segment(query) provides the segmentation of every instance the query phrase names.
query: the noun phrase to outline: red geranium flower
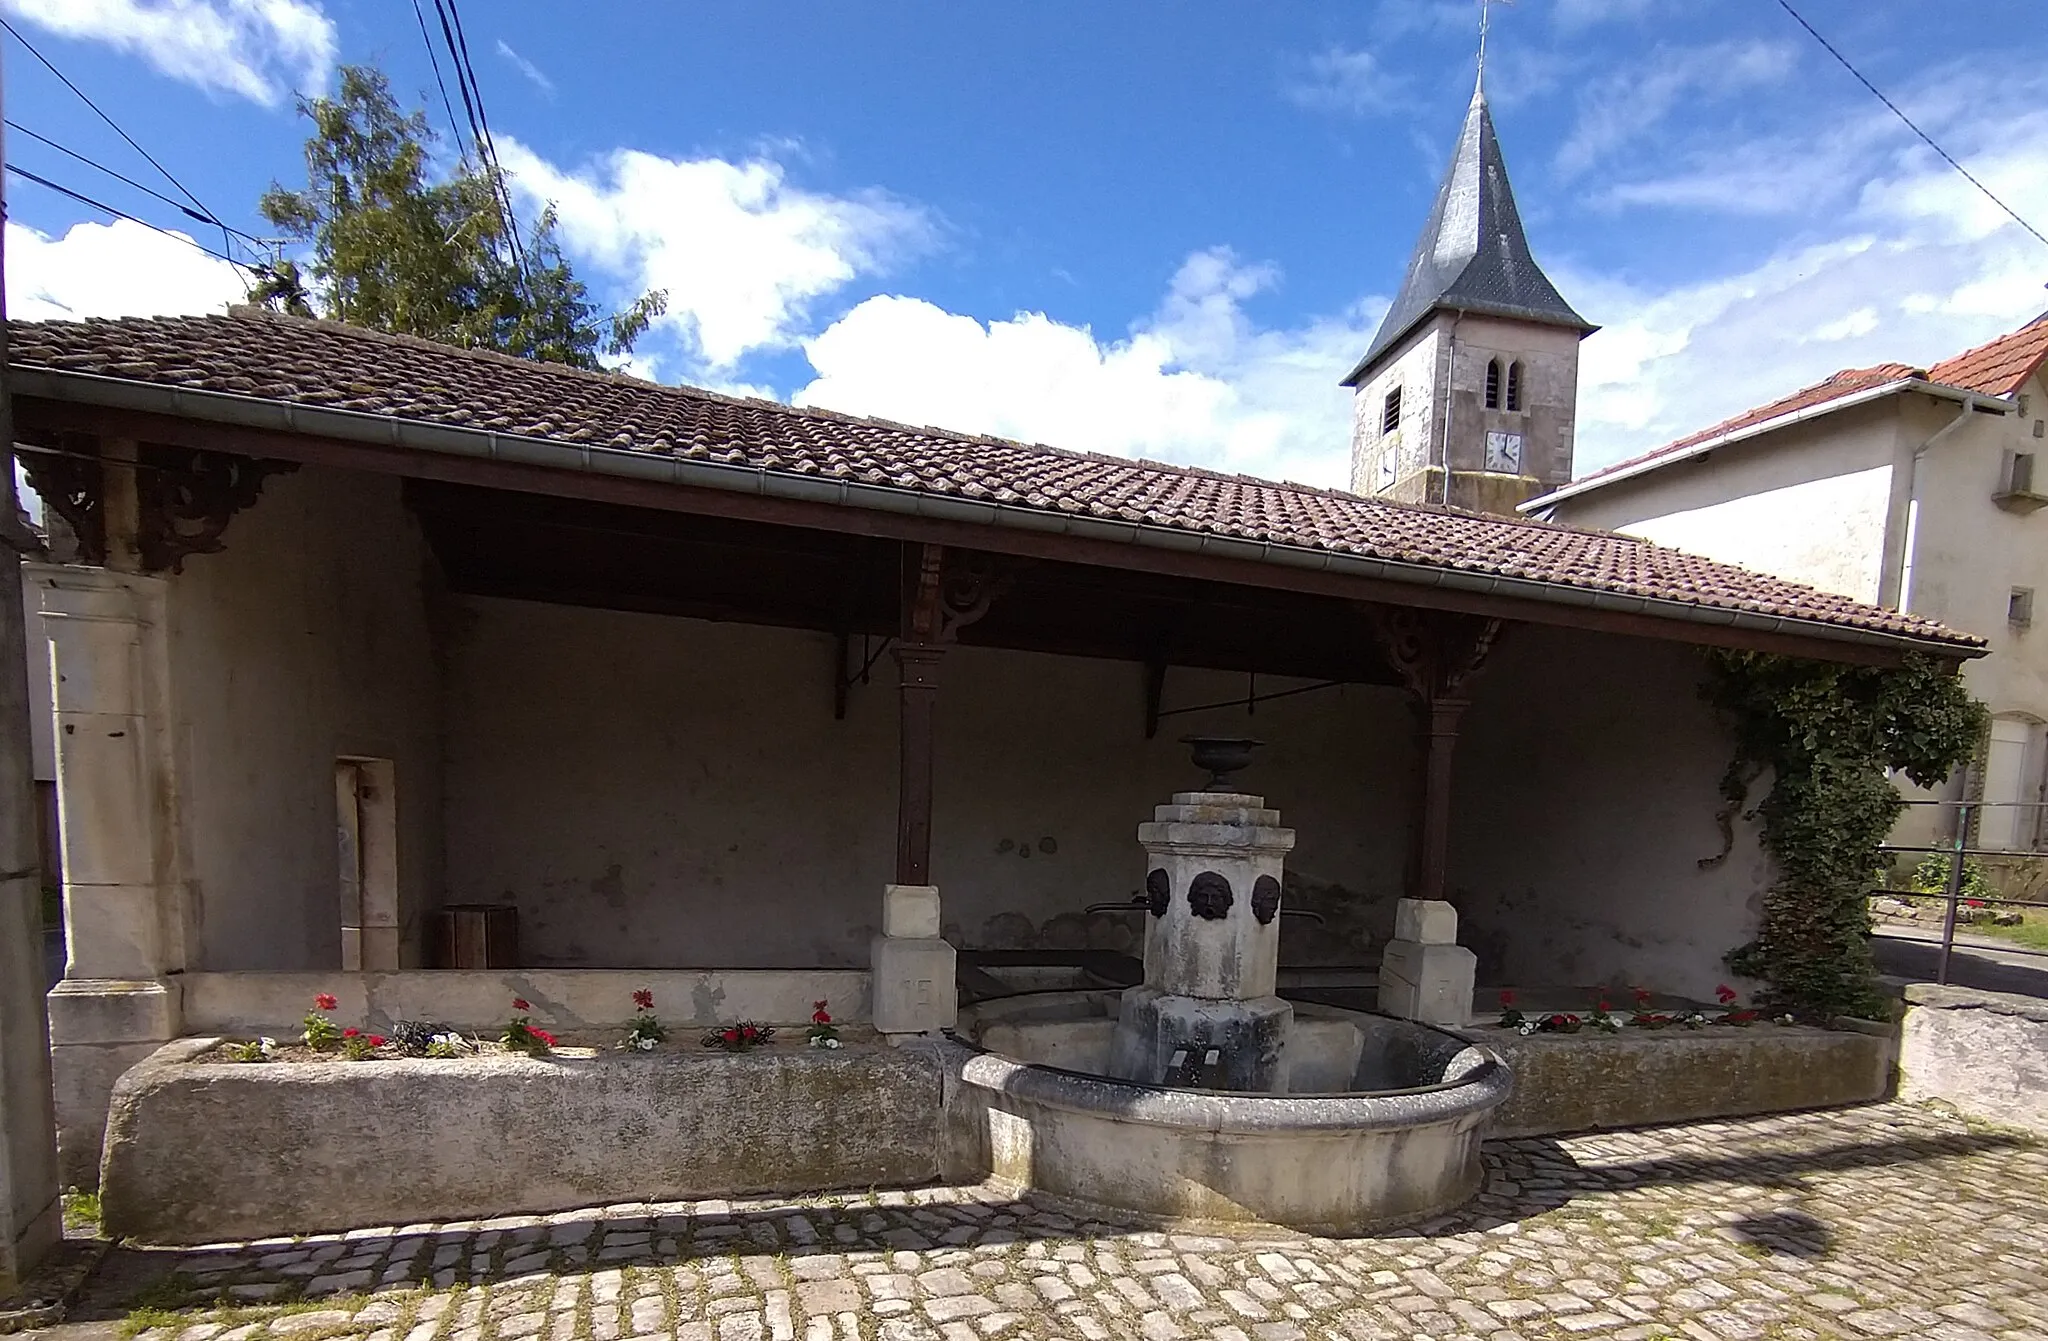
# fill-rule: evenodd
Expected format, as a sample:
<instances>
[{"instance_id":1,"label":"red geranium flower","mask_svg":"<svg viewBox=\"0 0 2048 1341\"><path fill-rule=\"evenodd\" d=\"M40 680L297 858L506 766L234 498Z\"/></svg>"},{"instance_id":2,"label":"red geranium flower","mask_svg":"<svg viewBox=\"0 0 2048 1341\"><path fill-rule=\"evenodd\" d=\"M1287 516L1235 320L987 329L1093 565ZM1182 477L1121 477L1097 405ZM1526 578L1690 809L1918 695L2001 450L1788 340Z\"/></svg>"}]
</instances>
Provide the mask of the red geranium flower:
<instances>
[{"instance_id":1,"label":"red geranium flower","mask_svg":"<svg viewBox=\"0 0 2048 1341\"><path fill-rule=\"evenodd\" d=\"M814 1010L811 1018L813 1023L822 1025L830 1023L832 1018L826 1008L827 1002L823 1000L814 1002Z\"/></svg>"},{"instance_id":2,"label":"red geranium flower","mask_svg":"<svg viewBox=\"0 0 2048 1341\"><path fill-rule=\"evenodd\" d=\"M1513 1005L1515 1001L1515 993L1510 989L1504 989L1499 992L1499 1004L1504 1007L1509 1007Z\"/></svg>"},{"instance_id":3,"label":"red geranium flower","mask_svg":"<svg viewBox=\"0 0 2048 1341\"><path fill-rule=\"evenodd\" d=\"M1632 989L1635 1001L1640 1006L1647 1006L1653 995L1646 989L1639 986Z\"/></svg>"},{"instance_id":4,"label":"red geranium flower","mask_svg":"<svg viewBox=\"0 0 2048 1341\"><path fill-rule=\"evenodd\" d=\"M741 1035L739 1029L729 1027L723 1031L721 1036L727 1043L735 1043L740 1041Z\"/></svg>"},{"instance_id":5,"label":"red geranium flower","mask_svg":"<svg viewBox=\"0 0 2048 1341\"><path fill-rule=\"evenodd\" d=\"M1718 1000L1724 1005L1730 1004L1736 999L1738 994L1726 984L1721 984L1715 990L1715 994Z\"/></svg>"},{"instance_id":6,"label":"red geranium flower","mask_svg":"<svg viewBox=\"0 0 2048 1341\"><path fill-rule=\"evenodd\" d=\"M531 1009L529 1002L522 998L515 997L512 1004L515 1010L526 1011Z\"/></svg>"},{"instance_id":7,"label":"red geranium flower","mask_svg":"<svg viewBox=\"0 0 2048 1341\"><path fill-rule=\"evenodd\" d=\"M1964 900L1965 906L1975 909L1986 907L1985 900L1972 898Z\"/></svg>"},{"instance_id":8,"label":"red geranium flower","mask_svg":"<svg viewBox=\"0 0 2048 1341\"><path fill-rule=\"evenodd\" d=\"M1597 999L1597 1009L1604 1013L1610 1011L1610 1004L1606 997L1603 996Z\"/></svg>"},{"instance_id":9,"label":"red geranium flower","mask_svg":"<svg viewBox=\"0 0 2048 1341\"><path fill-rule=\"evenodd\" d=\"M749 1041L753 1041L757 1037L758 1031L753 1025L748 1025L743 1028L742 1033L743 1037Z\"/></svg>"},{"instance_id":10,"label":"red geranium flower","mask_svg":"<svg viewBox=\"0 0 2048 1341\"><path fill-rule=\"evenodd\" d=\"M333 1011L337 1006L337 999L333 994L322 993L315 996L315 1006L322 1011Z\"/></svg>"},{"instance_id":11,"label":"red geranium flower","mask_svg":"<svg viewBox=\"0 0 2048 1341\"><path fill-rule=\"evenodd\" d=\"M531 1034L547 1047L552 1048L557 1045L557 1038L544 1029L536 1028L530 1028Z\"/></svg>"},{"instance_id":12,"label":"red geranium flower","mask_svg":"<svg viewBox=\"0 0 2048 1341\"><path fill-rule=\"evenodd\" d=\"M644 1011L653 1009L653 995L650 989L638 989L631 995L637 1008Z\"/></svg>"},{"instance_id":13,"label":"red geranium flower","mask_svg":"<svg viewBox=\"0 0 2048 1341\"><path fill-rule=\"evenodd\" d=\"M342 1034L343 1038L353 1038L359 1036L359 1029L351 1026L343 1029Z\"/></svg>"},{"instance_id":14,"label":"red geranium flower","mask_svg":"<svg viewBox=\"0 0 2048 1341\"><path fill-rule=\"evenodd\" d=\"M374 1034L369 1037L369 1043L372 1048L379 1048L385 1046L386 1040L383 1036Z\"/></svg>"}]
</instances>

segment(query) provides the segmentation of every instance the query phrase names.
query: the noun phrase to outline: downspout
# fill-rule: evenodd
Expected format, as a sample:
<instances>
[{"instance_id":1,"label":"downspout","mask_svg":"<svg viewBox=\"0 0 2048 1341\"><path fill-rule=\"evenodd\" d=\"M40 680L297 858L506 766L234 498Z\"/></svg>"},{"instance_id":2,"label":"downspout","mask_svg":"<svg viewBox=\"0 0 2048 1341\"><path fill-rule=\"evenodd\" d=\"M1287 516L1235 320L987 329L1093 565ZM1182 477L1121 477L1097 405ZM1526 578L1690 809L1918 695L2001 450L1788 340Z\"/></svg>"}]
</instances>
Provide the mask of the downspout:
<instances>
[{"instance_id":1,"label":"downspout","mask_svg":"<svg viewBox=\"0 0 2048 1341\"><path fill-rule=\"evenodd\" d=\"M1919 508L1918 481L1921 459L1934 447L1960 428L1974 412L1973 404L1964 402L1955 416L1914 449L1908 461L1904 486L1905 512L1892 562L1886 565L1895 576L1896 587L1889 602L1883 600L1884 593L1880 592L1880 604L1888 604L1902 614L1909 613ZM1960 826L1962 814L1961 808L1973 763L1966 763L1954 770L1943 786L1942 797L1946 823L1943 841L1953 840Z\"/></svg>"},{"instance_id":2,"label":"downspout","mask_svg":"<svg viewBox=\"0 0 2048 1341\"><path fill-rule=\"evenodd\" d=\"M1908 462L1904 491L1906 503L1904 520L1893 548L1892 561L1885 565L1895 576L1895 588L1888 601L1880 591L1880 603L1904 613L1910 613L1911 584L1919 507L1918 482L1920 463L1926 453L1962 426L1974 412L1972 404L1964 403L1953 419L1941 427L1914 450Z\"/></svg>"}]
</instances>

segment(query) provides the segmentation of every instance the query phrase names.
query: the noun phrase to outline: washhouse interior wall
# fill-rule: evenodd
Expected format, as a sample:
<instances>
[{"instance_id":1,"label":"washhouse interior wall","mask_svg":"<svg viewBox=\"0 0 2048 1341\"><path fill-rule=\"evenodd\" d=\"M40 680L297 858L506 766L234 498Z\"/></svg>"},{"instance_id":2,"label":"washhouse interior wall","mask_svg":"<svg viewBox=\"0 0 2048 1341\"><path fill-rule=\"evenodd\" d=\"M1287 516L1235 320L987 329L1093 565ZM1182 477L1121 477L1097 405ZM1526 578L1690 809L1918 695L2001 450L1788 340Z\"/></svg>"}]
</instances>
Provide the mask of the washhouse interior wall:
<instances>
[{"instance_id":1,"label":"washhouse interior wall","mask_svg":"<svg viewBox=\"0 0 2048 1341\"><path fill-rule=\"evenodd\" d=\"M440 901L439 688L429 622L439 574L396 478L308 467L267 481L256 505L233 518L221 553L190 556L168 586L167 636L180 834L199 951L192 969L318 969L341 965L335 764L343 755L387 759L395 764L400 911L408 964L417 962L421 912Z\"/></svg>"},{"instance_id":2,"label":"washhouse interior wall","mask_svg":"<svg viewBox=\"0 0 2048 1341\"><path fill-rule=\"evenodd\" d=\"M845 721L832 718L833 639L824 634L493 599L457 599L445 627L448 663L446 838L449 899L517 905L524 958L537 965L865 966L893 865L897 799L897 669L884 653L869 684L853 687ZM948 935L964 948L1137 947L1137 917L1082 912L1089 904L1131 898L1146 869L1134 832L1155 806L1201 782L1179 737L1193 733L1253 735L1268 742L1241 784L1266 795L1300 837L1290 868L1291 904L1324 912L1326 925L1289 918L1282 950L1289 963L1374 963L1402 882L1418 762L1416 722L1399 690L1359 687L1324 690L1258 705L1169 717L1145 740L1143 670L1133 663L959 648L940 667L932 869ZM1246 677L1174 669L1164 690L1168 708L1244 696ZM1261 678L1261 693L1294 683Z\"/></svg>"},{"instance_id":3,"label":"washhouse interior wall","mask_svg":"<svg viewBox=\"0 0 2048 1341\"><path fill-rule=\"evenodd\" d=\"M1724 850L1719 785L1732 754L1732 739L1698 694L1705 664L1699 650L1679 644L1519 625L1503 636L1473 691L1457 750L1449 879L1461 916L1461 939L1478 953L1480 981L1552 985L1639 985L1705 1000L1730 976L1721 956L1751 938L1771 869L1752 824L1734 817L1734 843L1723 860L1701 867Z\"/></svg>"}]
</instances>

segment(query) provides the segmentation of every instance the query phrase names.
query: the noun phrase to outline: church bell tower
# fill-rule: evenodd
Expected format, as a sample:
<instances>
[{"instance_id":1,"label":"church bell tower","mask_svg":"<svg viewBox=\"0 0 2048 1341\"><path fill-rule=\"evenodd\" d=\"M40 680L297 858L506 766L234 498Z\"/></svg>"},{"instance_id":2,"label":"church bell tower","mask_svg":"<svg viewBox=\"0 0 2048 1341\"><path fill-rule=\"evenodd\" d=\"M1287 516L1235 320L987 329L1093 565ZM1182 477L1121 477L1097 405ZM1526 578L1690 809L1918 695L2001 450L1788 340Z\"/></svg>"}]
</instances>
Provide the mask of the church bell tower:
<instances>
[{"instance_id":1,"label":"church bell tower","mask_svg":"<svg viewBox=\"0 0 2048 1341\"><path fill-rule=\"evenodd\" d=\"M1397 296L1365 355L1343 383L1354 390L1351 478L1353 492L1407 502L1445 503L1472 510L1514 515L1516 504L1571 481L1580 340L1597 329L1577 314L1537 266L1522 228L1481 80L1474 94L1449 165Z\"/></svg>"}]
</instances>

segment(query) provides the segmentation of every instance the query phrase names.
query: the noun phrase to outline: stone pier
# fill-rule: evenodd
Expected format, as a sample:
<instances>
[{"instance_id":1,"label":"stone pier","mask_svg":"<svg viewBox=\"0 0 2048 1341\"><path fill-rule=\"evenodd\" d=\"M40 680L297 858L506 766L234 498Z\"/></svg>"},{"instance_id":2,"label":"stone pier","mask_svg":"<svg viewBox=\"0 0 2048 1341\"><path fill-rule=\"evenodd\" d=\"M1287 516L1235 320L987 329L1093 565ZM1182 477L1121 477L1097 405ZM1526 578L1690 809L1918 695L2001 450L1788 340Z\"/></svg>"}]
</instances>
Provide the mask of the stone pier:
<instances>
[{"instance_id":1,"label":"stone pier","mask_svg":"<svg viewBox=\"0 0 2048 1341\"><path fill-rule=\"evenodd\" d=\"M121 1072L178 1034L179 1014L174 974L185 966L186 911L177 865L170 742L165 731L164 581L106 569L24 565L32 653L52 666L68 963L64 980L49 994L48 1009L61 1173L66 1184L96 1187L109 1096Z\"/></svg>"},{"instance_id":2,"label":"stone pier","mask_svg":"<svg viewBox=\"0 0 2048 1341\"><path fill-rule=\"evenodd\" d=\"M1284 1092L1287 1086L1286 1036L1294 1011L1275 995L1283 863L1296 838L1259 796L1230 792L1180 792L1137 832L1148 857L1145 983L1123 993L1109 1069L1119 1079L1236 1091Z\"/></svg>"}]
</instances>

